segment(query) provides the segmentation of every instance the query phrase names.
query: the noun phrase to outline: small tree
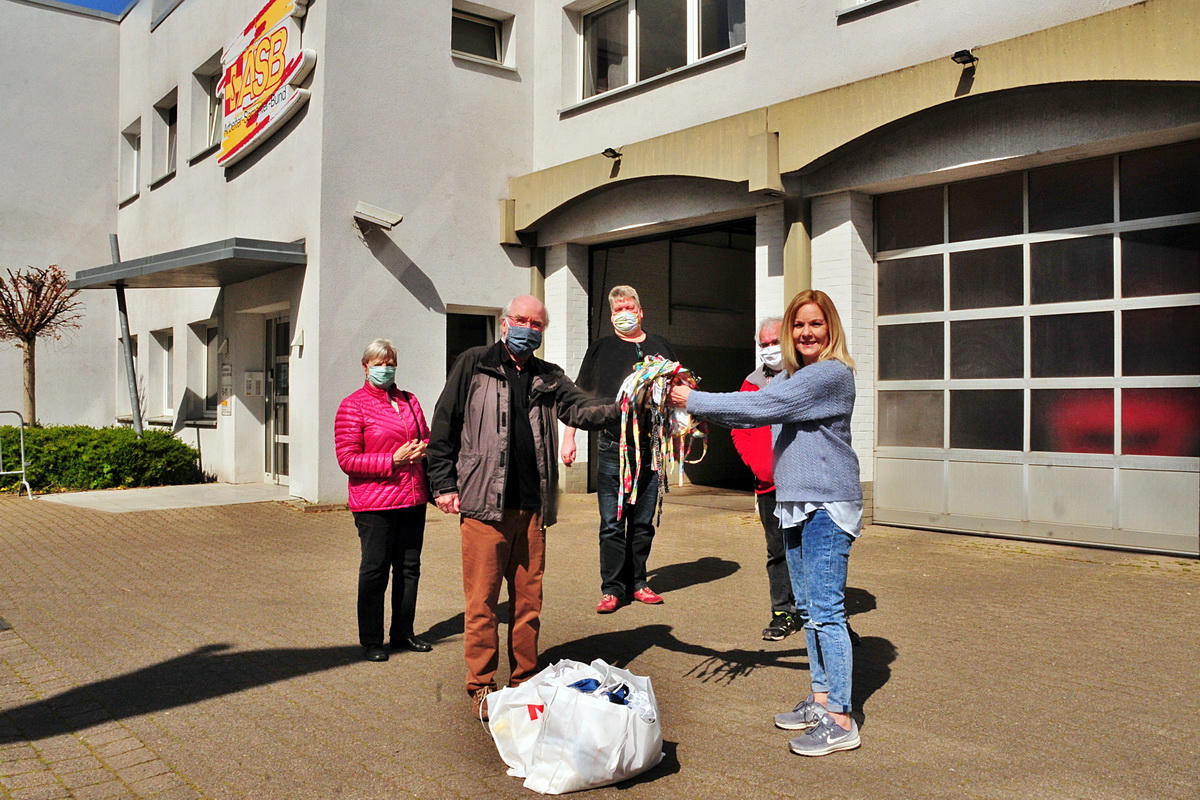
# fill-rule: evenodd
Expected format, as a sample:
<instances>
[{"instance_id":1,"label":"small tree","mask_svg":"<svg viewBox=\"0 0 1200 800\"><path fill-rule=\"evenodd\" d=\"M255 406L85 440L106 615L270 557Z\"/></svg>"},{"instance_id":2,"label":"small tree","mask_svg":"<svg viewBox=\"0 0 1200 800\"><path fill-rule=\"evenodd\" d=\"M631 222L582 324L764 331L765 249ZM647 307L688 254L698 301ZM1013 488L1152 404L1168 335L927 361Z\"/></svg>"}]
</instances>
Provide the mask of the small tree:
<instances>
[{"instance_id":1,"label":"small tree","mask_svg":"<svg viewBox=\"0 0 1200 800\"><path fill-rule=\"evenodd\" d=\"M35 375L35 347L37 339L48 336L59 339L66 330L79 329L83 306L76 298L78 290L69 289L67 275L56 264L43 268L29 267L23 270L6 270L8 279L0 278L0 340L16 342L15 346L23 350L24 394L24 415L27 425L36 422Z\"/></svg>"}]
</instances>

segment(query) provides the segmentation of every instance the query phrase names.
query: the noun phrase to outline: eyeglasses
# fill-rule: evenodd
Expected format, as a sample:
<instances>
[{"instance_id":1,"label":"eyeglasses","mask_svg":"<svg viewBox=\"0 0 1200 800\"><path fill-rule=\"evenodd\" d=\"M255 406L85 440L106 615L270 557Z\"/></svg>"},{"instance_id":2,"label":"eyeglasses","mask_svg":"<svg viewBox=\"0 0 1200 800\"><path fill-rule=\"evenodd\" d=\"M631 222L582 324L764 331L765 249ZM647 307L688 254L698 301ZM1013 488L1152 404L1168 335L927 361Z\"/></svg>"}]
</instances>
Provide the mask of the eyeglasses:
<instances>
[{"instance_id":1,"label":"eyeglasses","mask_svg":"<svg viewBox=\"0 0 1200 800\"><path fill-rule=\"evenodd\" d=\"M531 328L540 331L545 329L545 323L540 319L522 316L508 315L507 318L513 326Z\"/></svg>"}]
</instances>

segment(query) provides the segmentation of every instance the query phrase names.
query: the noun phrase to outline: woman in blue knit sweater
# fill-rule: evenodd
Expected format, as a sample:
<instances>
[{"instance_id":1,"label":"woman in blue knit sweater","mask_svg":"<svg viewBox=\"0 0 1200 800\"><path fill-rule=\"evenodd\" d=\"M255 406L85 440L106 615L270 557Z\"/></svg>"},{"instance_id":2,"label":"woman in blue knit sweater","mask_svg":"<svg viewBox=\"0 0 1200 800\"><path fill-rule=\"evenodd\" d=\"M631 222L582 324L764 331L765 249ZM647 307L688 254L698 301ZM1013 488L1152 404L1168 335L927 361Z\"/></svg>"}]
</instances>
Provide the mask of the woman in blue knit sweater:
<instances>
[{"instance_id":1,"label":"woman in blue knit sweater","mask_svg":"<svg viewBox=\"0 0 1200 800\"><path fill-rule=\"evenodd\" d=\"M777 513L785 533L788 564L797 605L804 611L812 693L789 712L774 715L777 727L803 733L789 742L791 752L815 757L860 746L858 728L851 716L852 653L844 609L849 549L860 531L863 507L858 458L851 446L850 424L855 398L854 363L849 354L839 316L831 298L820 290L807 290L796 295L785 312L785 333L781 338L785 371L759 392L706 393L679 386L671 390L671 404L684 407L691 413L729 427L744 428L772 425Z\"/></svg>"}]
</instances>

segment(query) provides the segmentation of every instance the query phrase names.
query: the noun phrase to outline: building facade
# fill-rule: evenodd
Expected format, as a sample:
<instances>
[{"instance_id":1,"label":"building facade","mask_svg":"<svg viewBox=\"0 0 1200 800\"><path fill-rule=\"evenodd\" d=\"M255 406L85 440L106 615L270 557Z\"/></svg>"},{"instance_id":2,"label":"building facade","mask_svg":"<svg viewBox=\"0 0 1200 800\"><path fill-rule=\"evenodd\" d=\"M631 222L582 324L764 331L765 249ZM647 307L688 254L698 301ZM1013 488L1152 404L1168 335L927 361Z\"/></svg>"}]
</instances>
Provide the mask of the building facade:
<instances>
[{"instance_id":1,"label":"building facade","mask_svg":"<svg viewBox=\"0 0 1200 800\"><path fill-rule=\"evenodd\" d=\"M89 301L89 326L55 357L92 371L95 400L84 410L56 389L40 394L44 420L108 424L131 409L117 341L114 287L126 294L144 413L201 446L205 469L224 481L277 480L308 501L339 501L345 484L332 455L331 423L338 401L358 384L361 347L379 335L398 343L401 381L431 407L453 354L494 337L500 306L524 290L544 296L552 319L543 353L574 374L590 340L608 330L605 294L617 282L639 287L650 330L667 335L710 390L734 390L753 365L754 326L806 286L826 290L839 305L859 368L854 434L876 522L1194 554L1200 550L1200 54L1200 5L1187 1L816 0L809 3L703 0L375 3L139 2L118 23L5 0L0 12L36 33L88 25L101 33L77 64L99 85L94 114L60 145L102 150L78 186L104 186L94 201L63 194L90 231L66 264ZM746 478L719 431L692 481L736 484ZM5 252L31 262L49 259L19 230ZM296 65L295 83L276 93L270 77ZM107 258L106 225L118 235L120 258ZM567 470L569 489L585 487L586 469ZM244 43L266 49L239 63ZM19 195L41 189L31 176ZM50 148L30 137L30 154Z\"/></svg>"}]
</instances>

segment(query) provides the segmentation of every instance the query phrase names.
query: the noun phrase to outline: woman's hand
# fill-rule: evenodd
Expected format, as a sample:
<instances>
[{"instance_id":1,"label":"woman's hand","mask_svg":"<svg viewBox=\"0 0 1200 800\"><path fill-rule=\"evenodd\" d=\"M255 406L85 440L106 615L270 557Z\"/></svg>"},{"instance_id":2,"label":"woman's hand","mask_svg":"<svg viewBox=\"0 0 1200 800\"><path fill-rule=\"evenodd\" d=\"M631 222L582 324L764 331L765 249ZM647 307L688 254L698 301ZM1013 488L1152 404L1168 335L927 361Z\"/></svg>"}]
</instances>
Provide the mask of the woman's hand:
<instances>
[{"instance_id":1,"label":"woman's hand","mask_svg":"<svg viewBox=\"0 0 1200 800\"><path fill-rule=\"evenodd\" d=\"M676 384L671 387L669 395L669 405L673 407L682 408L686 409L688 397L693 388L683 384Z\"/></svg>"},{"instance_id":2,"label":"woman's hand","mask_svg":"<svg viewBox=\"0 0 1200 800\"><path fill-rule=\"evenodd\" d=\"M394 466L401 466L417 462L425 458L426 443L420 439L415 439L401 445L393 454L393 462Z\"/></svg>"}]
</instances>

